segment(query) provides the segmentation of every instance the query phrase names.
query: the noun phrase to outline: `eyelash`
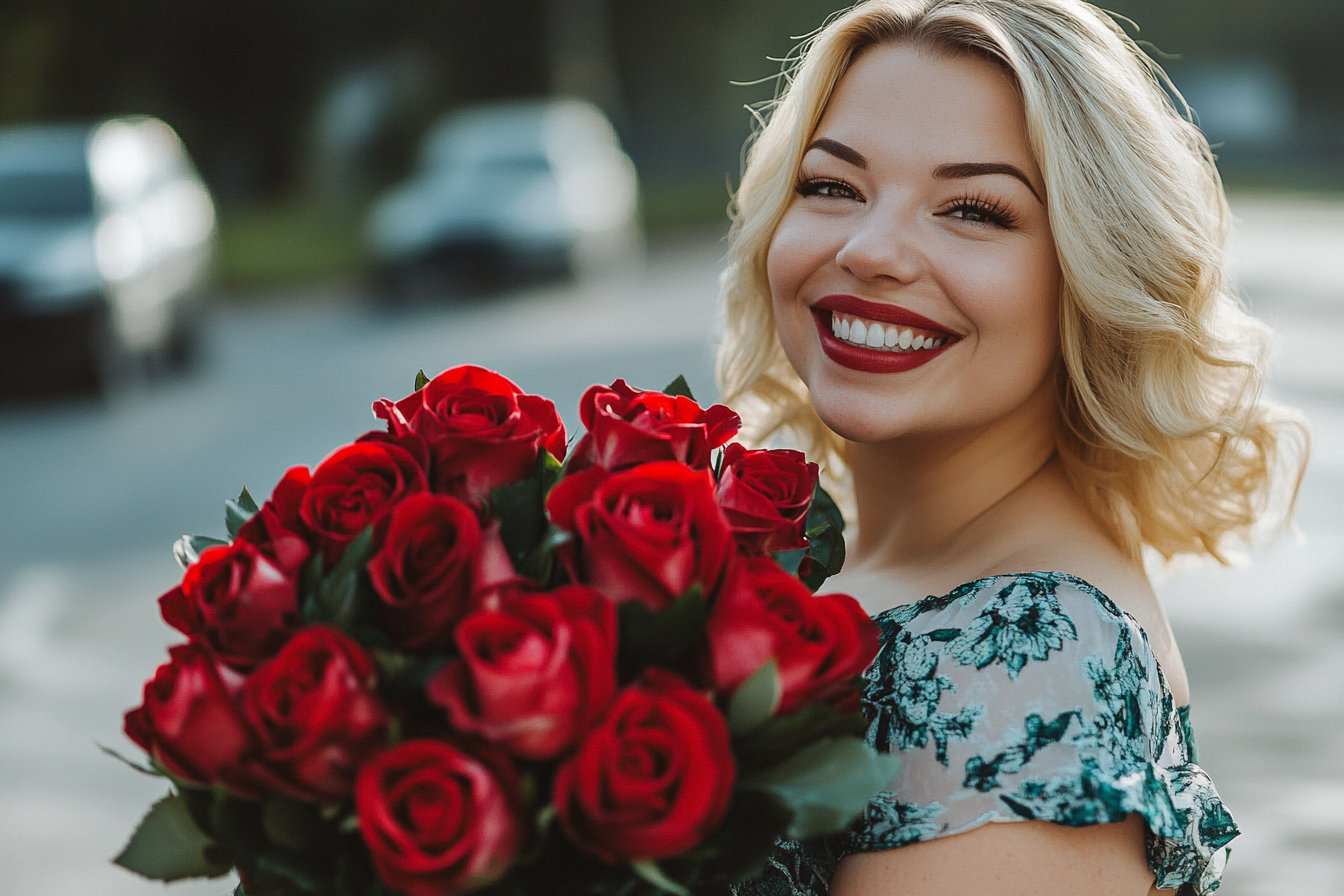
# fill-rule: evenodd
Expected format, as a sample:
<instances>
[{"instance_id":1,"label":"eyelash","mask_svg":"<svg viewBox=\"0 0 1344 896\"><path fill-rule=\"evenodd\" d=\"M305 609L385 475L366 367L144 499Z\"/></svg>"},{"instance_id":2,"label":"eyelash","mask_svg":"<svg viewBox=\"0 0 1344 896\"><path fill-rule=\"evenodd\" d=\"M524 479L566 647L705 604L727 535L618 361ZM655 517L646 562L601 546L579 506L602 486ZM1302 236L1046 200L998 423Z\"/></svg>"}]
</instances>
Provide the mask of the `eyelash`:
<instances>
[{"instance_id":1,"label":"eyelash","mask_svg":"<svg viewBox=\"0 0 1344 896\"><path fill-rule=\"evenodd\" d=\"M940 215L950 215L956 212L973 212L983 215L986 220L967 222L974 224L988 224L1008 230L1016 229L1017 215L1001 202L980 194L963 196L947 205Z\"/></svg>"},{"instance_id":2,"label":"eyelash","mask_svg":"<svg viewBox=\"0 0 1344 896\"><path fill-rule=\"evenodd\" d=\"M1001 202L981 194L968 194L949 203L937 214L946 216L959 212L973 212L984 216L985 220L978 221L968 220L970 224L987 224L1009 230L1016 228L1018 217ZM819 196L825 198L863 199L862 194L850 184L840 179L820 177L815 178L800 175L795 187L795 192L802 197ZM837 187L847 191L852 195L839 197L822 190Z\"/></svg>"}]
</instances>

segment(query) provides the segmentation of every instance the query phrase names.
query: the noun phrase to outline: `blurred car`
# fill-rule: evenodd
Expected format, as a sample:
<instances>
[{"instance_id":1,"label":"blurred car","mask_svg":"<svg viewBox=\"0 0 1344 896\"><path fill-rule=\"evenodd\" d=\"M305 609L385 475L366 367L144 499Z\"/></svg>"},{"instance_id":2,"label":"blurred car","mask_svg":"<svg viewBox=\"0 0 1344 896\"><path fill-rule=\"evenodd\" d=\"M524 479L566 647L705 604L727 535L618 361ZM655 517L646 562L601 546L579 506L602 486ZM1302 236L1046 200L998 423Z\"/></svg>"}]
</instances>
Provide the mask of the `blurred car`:
<instances>
[{"instance_id":1,"label":"blurred car","mask_svg":"<svg viewBox=\"0 0 1344 896\"><path fill-rule=\"evenodd\" d=\"M0 129L0 338L0 384L6 391L76 388L107 389L137 360L146 359L169 367L187 362L193 344L198 292L209 267L215 232L214 206L174 130L155 118L120 117L88 125L34 125Z\"/></svg>"},{"instance_id":2,"label":"blurred car","mask_svg":"<svg viewBox=\"0 0 1344 896\"><path fill-rule=\"evenodd\" d=\"M573 99L507 102L468 108L449 115L431 128L421 144L417 172L376 202L368 219L367 236L382 283L392 295L451 293L558 274L587 275L636 262L642 257L643 239L637 216L636 169L622 150L609 120L593 105Z\"/></svg>"}]
</instances>

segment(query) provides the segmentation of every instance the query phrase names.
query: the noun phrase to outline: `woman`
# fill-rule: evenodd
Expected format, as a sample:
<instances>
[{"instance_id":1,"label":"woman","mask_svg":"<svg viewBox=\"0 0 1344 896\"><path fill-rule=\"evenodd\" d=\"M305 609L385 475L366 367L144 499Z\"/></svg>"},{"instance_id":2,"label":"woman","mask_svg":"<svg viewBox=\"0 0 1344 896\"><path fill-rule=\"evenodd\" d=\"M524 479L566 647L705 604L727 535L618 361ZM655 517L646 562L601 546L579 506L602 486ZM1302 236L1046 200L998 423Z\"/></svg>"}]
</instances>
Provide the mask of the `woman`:
<instances>
[{"instance_id":1,"label":"woman","mask_svg":"<svg viewBox=\"0 0 1344 896\"><path fill-rule=\"evenodd\" d=\"M1229 212L1206 140L1170 103L1158 70L1108 16L1081 0L868 0L836 18L808 42L750 152L737 200L723 289L728 325L719 368L725 399L756 410L762 438L789 429L852 485L858 530L836 589L852 592L882 623L884 646L869 675L870 739L904 758L903 771L846 836L824 845L781 844L763 877L738 893L855 896L1204 893L1216 888L1235 824L1194 755L1187 679L1173 634L1145 574L1142 554L1223 556L1224 545L1278 508L1286 519L1306 457L1307 430L1300 418L1259 399L1268 333L1230 298L1222 273Z\"/></svg>"}]
</instances>

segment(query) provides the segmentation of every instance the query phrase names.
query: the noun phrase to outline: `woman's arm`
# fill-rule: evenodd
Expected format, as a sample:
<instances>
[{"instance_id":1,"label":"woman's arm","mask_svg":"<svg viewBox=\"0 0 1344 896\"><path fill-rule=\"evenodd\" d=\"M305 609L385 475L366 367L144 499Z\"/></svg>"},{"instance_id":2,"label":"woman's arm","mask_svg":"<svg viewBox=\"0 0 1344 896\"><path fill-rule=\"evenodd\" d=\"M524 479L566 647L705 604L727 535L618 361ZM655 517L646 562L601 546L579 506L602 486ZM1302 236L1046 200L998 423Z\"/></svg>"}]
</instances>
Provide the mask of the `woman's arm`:
<instances>
[{"instance_id":1,"label":"woman's arm","mask_svg":"<svg viewBox=\"0 0 1344 896\"><path fill-rule=\"evenodd\" d=\"M1131 815L1123 822L1074 828L1036 820L986 824L969 832L894 849L850 855L841 862L831 885L830 896L1148 896L1155 880L1145 857L1145 824L1139 816Z\"/></svg>"}]
</instances>

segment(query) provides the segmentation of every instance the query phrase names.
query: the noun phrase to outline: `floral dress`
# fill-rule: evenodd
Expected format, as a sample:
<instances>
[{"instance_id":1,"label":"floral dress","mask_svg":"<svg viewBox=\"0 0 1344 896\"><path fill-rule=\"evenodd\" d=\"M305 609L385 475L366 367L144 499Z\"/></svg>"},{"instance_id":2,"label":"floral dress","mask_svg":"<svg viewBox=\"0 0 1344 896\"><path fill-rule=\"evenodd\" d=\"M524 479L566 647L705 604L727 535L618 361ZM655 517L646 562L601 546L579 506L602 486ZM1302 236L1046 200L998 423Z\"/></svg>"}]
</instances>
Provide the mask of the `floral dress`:
<instances>
[{"instance_id":1,"label":"floral dress","mask_svg":"<svg viewBox=\"0 0 1344 896\"><path fill-rule=\"evenodd\" d=\"M877 795L846 833L819 843L780 842L761 876L735 888L736 896L822 896L839 860L849 853L889 849L965 832L986 823L1036 819L1075 827L1115 821L1136 812L1147 821L1147 857L1159 889L1176 888L1181 896L1196 896L1216 890L1230 842L1239 832L1208 776L1197 764L1187 707L1176 708L1167 683L1139 624L1089 583L1065 573L1036 572L992 577L965 584L946 595L887 610L876 617L882 631L882 648L866 676L865 708L871 721L867 738L876 749L900 753L904 767L888 789Z\"/></svg>"}]
</instances>

